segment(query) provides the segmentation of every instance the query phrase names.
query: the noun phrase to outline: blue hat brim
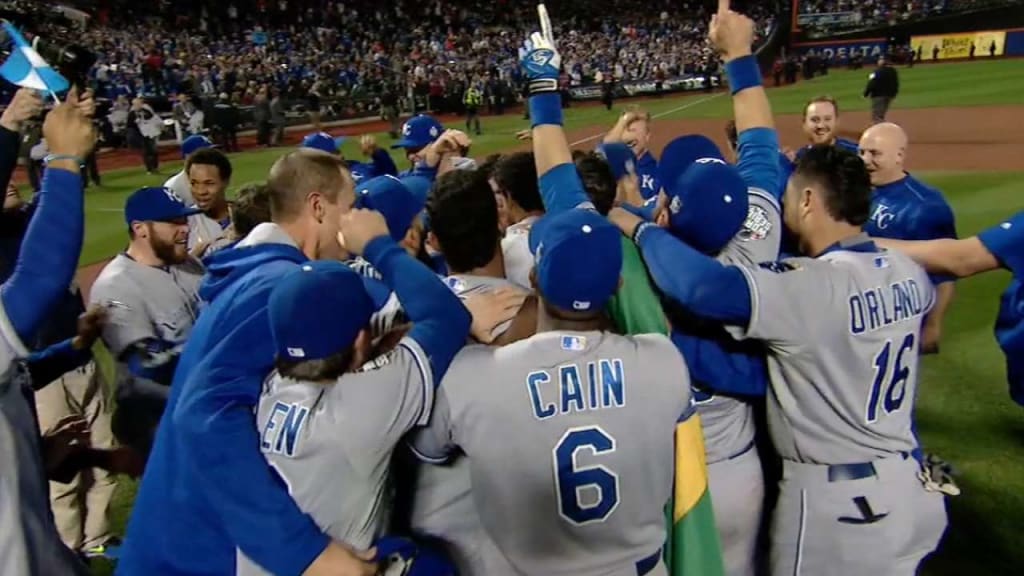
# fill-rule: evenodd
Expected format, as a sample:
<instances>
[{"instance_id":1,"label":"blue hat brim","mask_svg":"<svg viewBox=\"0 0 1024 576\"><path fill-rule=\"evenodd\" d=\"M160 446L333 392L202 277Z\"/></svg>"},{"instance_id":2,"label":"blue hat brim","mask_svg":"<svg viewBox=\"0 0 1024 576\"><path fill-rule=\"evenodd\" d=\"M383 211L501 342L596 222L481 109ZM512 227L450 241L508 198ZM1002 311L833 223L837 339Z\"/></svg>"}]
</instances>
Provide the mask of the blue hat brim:
<instances>
[{"instance_id":1,"label":"blue hat brim","mask_svg":"<svg viewBox=\"0 0 1024 576\"><path fill-rule=\"evenodd\" d=\"M392 149L397 149L402 148L404 149L421 148L426 146L431 143L429 142L424 143L407 139L402 139L397 142L393 143L390 147Z\"/></svg>"}]
</instances>

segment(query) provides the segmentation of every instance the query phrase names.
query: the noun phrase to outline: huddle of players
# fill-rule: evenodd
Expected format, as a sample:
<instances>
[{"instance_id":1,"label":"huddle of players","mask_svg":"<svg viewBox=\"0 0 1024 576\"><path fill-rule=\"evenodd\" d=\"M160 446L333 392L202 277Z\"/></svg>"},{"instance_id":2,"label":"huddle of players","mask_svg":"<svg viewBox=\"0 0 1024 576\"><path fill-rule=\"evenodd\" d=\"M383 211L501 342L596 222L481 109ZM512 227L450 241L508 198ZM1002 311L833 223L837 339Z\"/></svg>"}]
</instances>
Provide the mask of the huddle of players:
<instances>
[{"instance_id":1,"label":"huddle of players","mask_svg":"<svg viewBox=\"0 0 1024 576\"><path fill-rule=\"evenodd\" d=\"M388 462L407 432L411 452L428 464L417 469L409 528L444 542L462 574L631 574L665 573L660 557L665 535L663 511L673 480L672 432L677 422L699 413L705 426L711 484L730 574L753 573L763 491L750 404L741 397L767 393L769 433L785 464L772 533L772 573L847 573L875 570L910 574L937 545L946 524L942 495L926 490L911 452L917 447L910 425L921 325L937 298L930 279L907 256L880 250L861 230L870 215L871 181L863 160L834 147L811 147L797 162L779 206L778 140L750 47L751 22L725 8L712 25L712 40L723 54L734 95L738 163L731 167L704 137L679 138L666 148L657 174L662 190L653 203L628 202L642 195L635 161L612 142L604 146L605 174L588 174L586 158L574 162L561 126L560 104L548 81L559 66L550 30L534 38L523 64L532 85L533 155L539 195L526 180L506 178L516 164L528 175L527 154L500 159L493 171L494 191L485 172L455 172L439 177L427 202L427 244L445 257L448 289L461 296L503 288L535 292L488 302L498 308L474 333L490 345L463 346L471 320L425 265L388 263L383 219L343 233L345 249L368 260L414 325L390 352L371 360L369 326L375 305L359 279L339 264L314 264L290 275L270 295L269 314L277 355L276 370L265 383L256 415L262 452L297 502L330 536L359 550L396 545L376 538L386 531ZM615 334L602 313L622 274L622 233L633 240L666 301L672 336ZM505 262L516 265L524 244L533 256L525 287L513 281ZM777 262L784 220L804 257ZM511 224L501 238L495 195L505 189ZM261 572L241 551L239 572ZM329 330L317 327L323 317L341 319Z\"/></svg>"},{"instance_id":2,"label":"huddle of players","mask_svg":"<svg viewBox=\"0 0 1024 576\"><path fill-rule=\"evenodd\" d=\"M696 410L705 422L711 485L730 573L752 573L763 491L749 405L741 397L767 393L769 433L786 464L773 529L772 572L846 573L878 567L888 573L910 573L937 544L945 524L940 494L925 491L910 453L917 446L909 426L916 376L917 334L935 298L930 280L903 255L880 251L858 231L869 217L870 186L863 162L833 148L811 147L797 163L779 210L778 144L766 99L749 52L751 23L725 7L712 25L712 40L725 57L734 93L738 164L731 167L705 138L684 136L665 149L660 169L609 141L600 160L588 155L572 160L548 79L557 78L557 53L549 29L534 41L523 64L533 88L534 153L502 158L492 172L457 171L438 177L426 206L427 222L413 220L384 199L374 207L382 216L356 209L340 233L344 251L362 257L362 279L348 267L323 261L304 265L282 278L267 305L276 363L260 394L256 418L262 452L297 502L331 538L360 551L376 545L376 554L353 554L353 567L373 574L369 561L415 546L406 540L380 539L389 515L388 465L400 439L415 428L410 451L433 465L417 467L409 528L442 539L462 573L664 573L659 552L666 536L662 512L672 483L672 429ZM621 282L624 234L634 242L664 298L672 336L614 334L602 312ZM396 299L412 330L373 334L374 315ZM364 193L380 200L410 192L411 180L356 187L356 206ZM806 257L777 262L783 219ZM495 192L501 192L510 224L501 237ZM168 242L180 251L190 228L180 223ZM260 573L240 545L238 571ZM427 231L407 254L394 243ZM149 192L134 223L161 201ZM440 253L448 268L443 284L435 275L438 259ZM493 297L467 300L472 319L457 299L485 292ZM471 329L475 340L504 346L463 345ZM423 569L431 555L423 548L414 562ZM215 211L203 211L222 230L228 229ZM643 194L655 177L663 193ZM746 338L764 343L760 348L735 345Z\"/></svg>"}]
</instances>

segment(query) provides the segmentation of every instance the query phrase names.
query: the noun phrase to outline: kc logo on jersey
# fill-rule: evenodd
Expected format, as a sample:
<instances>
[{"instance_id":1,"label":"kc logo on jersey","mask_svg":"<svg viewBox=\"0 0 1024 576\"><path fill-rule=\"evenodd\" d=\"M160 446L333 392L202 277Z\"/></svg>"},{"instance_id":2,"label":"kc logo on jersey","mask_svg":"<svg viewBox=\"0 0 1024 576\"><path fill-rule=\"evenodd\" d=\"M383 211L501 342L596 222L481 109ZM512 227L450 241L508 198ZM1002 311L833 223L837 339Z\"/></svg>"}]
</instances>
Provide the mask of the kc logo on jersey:
<instances>
[{"instance_id":1,"label":"kc logo on jersey","mask_svg":"<svg viewBox=\"0 0 1024 576\"><path fill-rule=\"evenodd\" d=\"M870 218L879 229L886 229L891 222L895 219L896 214L891 211L889 207L883 204L878 204Z\"/></svg>"}]
</instances>

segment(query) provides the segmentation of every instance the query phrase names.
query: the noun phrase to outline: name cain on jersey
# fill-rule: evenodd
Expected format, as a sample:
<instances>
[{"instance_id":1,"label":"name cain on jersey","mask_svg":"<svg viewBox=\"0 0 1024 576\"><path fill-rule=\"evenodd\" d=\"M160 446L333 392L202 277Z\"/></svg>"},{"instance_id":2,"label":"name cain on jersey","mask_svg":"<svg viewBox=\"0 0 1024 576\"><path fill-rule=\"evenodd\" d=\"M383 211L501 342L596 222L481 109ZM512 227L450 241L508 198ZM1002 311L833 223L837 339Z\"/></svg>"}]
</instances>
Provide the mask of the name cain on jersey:
<instances>
[{"instance_id":1,"label":"name cain on jersey","mask_svg":"<svg viewBox=\"0 0 1024 576\"><path fill-rule=\"evenodd\" d=\"M543 420L558 415L563 415L587 411L610 409L623 407L625 402L624 371L622 360L617 358L590 360L585 365L573 364L562 365L553 370L538 370L528 373L526 380L526 385L536 419Z\"/></svg>"}]
</instances>

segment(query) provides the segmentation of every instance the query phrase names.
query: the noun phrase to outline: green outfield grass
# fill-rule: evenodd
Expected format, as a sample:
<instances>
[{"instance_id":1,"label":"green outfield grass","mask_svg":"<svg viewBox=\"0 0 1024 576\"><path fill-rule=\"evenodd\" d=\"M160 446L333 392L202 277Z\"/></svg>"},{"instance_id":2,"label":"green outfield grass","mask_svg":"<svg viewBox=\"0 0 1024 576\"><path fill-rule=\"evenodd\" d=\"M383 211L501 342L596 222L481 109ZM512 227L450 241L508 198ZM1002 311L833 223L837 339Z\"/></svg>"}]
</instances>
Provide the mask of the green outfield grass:
<instances>
[{"instance_id":1,"label":"green outfield grass","mask_svg":"<svg viewBox=\"0 0 1024 576\"><path fill-rule=\"evenodd\" d=\"M949 500L951 522L940 553L929 563L924 575L1015 574L1024 564L1024 548L1019 545L1024 518L1024 413L1008 397L1003 357L991 334L1000 295L1010 275L996 273L960 282L947 320L940 354L924 359L917 409L917 423L926 448L956 465L963 494ZM1024 84L1023 61L998 61L928 66L901 70L900 108L965 105L1020 104ZM960 235L971 235L1024 207L1024 172L952 173L920 173L923 179L943 190L955 210ZM124 229L119 209L126 193L136 187L163 181L133 170L105 176L106 189L89 193L87 243L82 262L97 261L114 253L124 243ZM823 78L770 92L776 113L796 113L811 95L826 91L839 98L845 109L867 108L859 96L867 71L837 71ZM731 112L727 97L708 98L704 94L652 102L649 107L654 114L662 114L687 105L670 117L727 117ZM485 120L486 134L475 141L474 154L483 155L510 147L512 134L527 124L517 117ZM234 155L235 184L260 179L280 150ZM570 111L567 126L573 129L591 128L596 135L617 115L599 107ZM136 484L125 481L120 486L113 505L115 533L124 530ZM110 567L105 564L96 568L96 574L109 574ZM350 146L345 151L355 157L356 149Z\"/></svg>"}]
</instances>

